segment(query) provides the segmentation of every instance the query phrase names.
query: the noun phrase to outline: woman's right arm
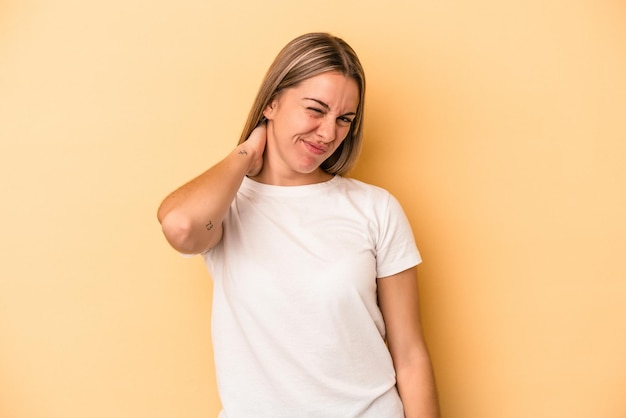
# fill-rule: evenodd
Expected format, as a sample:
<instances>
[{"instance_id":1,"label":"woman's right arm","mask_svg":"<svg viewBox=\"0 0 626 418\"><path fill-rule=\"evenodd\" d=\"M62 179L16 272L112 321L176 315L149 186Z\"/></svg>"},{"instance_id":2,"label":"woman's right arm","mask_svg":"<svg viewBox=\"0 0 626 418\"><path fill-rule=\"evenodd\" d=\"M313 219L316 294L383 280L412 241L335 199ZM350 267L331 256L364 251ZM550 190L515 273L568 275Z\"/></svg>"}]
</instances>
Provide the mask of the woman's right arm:
<instances>
[{"instance_id":1,"label":"woman's right arm","mask_svg":"<svg viewBox=\"0 0 626 418\"><path fill-rule=\"evenodd\" d=\"M197 254L212 248L219 243L222 237L222 222L243 180L246 175L254 176L260 172L263 164L263 153L266 141L266 125L261 125L254 130L246 141L239 145L224 159L199 176L179 188L166 197L159 207L157 216L165 236L170 245L178 251L184 254Z\"/></svg>"}]
</instances>

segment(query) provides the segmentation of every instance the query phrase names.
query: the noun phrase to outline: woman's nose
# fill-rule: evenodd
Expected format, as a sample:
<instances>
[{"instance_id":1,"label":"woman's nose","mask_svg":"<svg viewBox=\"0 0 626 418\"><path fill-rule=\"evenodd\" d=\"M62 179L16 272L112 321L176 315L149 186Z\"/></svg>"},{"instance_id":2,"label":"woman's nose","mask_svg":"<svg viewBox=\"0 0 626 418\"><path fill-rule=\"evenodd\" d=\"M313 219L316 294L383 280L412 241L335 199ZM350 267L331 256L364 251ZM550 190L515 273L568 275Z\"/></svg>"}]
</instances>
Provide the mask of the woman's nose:
<instances>
[{"instance_id":1,"label":"woman's nose","mask_svg":"<svg viewBox=\"0 0 626 418\"><path fill-rule=\"evenodd\" d=\"M317 134L321 140L325 143L329 143L335 140L336 132L336 126L334 118L330 117L324 117L317 129Z\"/></svg>"}]
</instances>

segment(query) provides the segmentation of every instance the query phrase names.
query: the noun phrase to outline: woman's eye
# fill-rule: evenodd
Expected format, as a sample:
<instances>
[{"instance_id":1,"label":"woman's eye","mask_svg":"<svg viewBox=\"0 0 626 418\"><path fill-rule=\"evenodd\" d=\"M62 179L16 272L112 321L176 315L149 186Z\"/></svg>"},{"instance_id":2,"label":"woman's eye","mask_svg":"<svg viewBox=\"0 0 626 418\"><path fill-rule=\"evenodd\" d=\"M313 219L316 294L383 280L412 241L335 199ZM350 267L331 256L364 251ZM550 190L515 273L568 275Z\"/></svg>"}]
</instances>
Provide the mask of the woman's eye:
<instances>
[{"instance_id":1,"label":"woman's eye","mask_svg":"<svg viewBox=\"0 0 626 418\"><path fill-rule=\"evenodd\" d=\"M322 114L324 112L321 109L312 107L311 107L307 108L307 109L316 113Z\"/></svg>"},{"instance_id":2,"label":"woman's eye","mask_svg":"<svg viewBox=\"0 0 626 418\"><path fill-rule=\"evenodd\" d=\"M351 119L347 117L341 117L339 118L338 118L340 122L347 124L351 124L353 122L352 119Z\"/></svg>"}]
</instances>

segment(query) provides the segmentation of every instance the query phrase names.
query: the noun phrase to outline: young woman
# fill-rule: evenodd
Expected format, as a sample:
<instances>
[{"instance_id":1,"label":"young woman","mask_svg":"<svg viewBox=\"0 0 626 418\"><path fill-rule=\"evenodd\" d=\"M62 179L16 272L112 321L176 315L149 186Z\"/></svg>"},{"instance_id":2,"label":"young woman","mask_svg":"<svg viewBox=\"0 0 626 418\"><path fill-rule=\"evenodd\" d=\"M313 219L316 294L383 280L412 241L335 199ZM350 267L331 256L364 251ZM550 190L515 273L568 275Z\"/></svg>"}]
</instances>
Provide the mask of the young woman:
<instances>
[{"instance_id":1,"label":"young woman","mask_svg":"<svg viewBox=\"0 0 626 418\"><path fill-rule=\"evenodd\" d=\"M421 261L408 221L397 201L386 190L342 176L354 165L361 145L365 83L364 71L353 49L341 39L325 33L312 33L297 37L283 48L268 71L251 110L238 146L219 163L169 195L159 207L158 218L168 241L178 252L203 255L214 281L212 328L218 386L223 408L219 418L277 418L282 417L363 418L438 417L438 409L431 365L419 322L416 267Z\"/></svg>"}]
</instances>

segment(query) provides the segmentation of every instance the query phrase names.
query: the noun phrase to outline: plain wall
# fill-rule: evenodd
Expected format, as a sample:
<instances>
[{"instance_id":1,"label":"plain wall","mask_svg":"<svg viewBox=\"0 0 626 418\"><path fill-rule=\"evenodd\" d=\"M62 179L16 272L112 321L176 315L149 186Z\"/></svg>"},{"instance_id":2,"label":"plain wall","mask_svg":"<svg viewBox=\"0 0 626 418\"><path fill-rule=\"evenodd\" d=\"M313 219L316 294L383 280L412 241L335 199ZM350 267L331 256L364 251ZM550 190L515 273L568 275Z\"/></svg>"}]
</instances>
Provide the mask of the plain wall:
<instances>
[{"instance_id":1,"label":"plain wall","mask_svg":"<svg viewBox=\"0 0 626 418\"><path fill-rule=\"evenodd\" d=\"M215 417L219 409L210 342L211 281L200 259L184 259L167 246L156 220L156 207L168 192L216 162L234 147L260 80L273 57L287 41L306 31L329 31L345 38L360 53L368 78L365 149L353 176L390 189L405 207L425 261L419 270L423 320L434 364L444 418L626 417L626 103L626 4L616 0L538 0L503 2L490 0L297 2L289 1L79 1L0 1L0 177L3 185L0 209L0 418Z\"/></svg>"}]
</instances>

